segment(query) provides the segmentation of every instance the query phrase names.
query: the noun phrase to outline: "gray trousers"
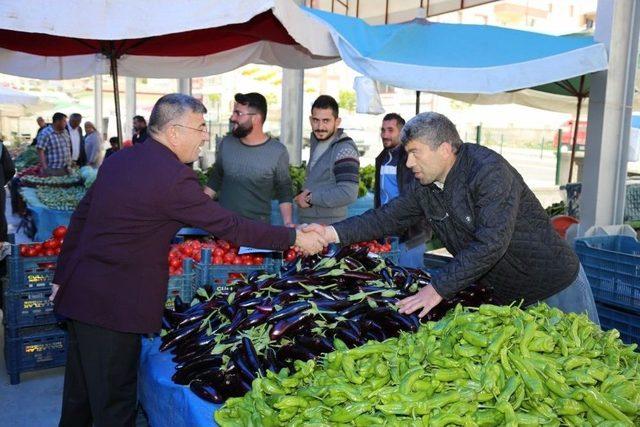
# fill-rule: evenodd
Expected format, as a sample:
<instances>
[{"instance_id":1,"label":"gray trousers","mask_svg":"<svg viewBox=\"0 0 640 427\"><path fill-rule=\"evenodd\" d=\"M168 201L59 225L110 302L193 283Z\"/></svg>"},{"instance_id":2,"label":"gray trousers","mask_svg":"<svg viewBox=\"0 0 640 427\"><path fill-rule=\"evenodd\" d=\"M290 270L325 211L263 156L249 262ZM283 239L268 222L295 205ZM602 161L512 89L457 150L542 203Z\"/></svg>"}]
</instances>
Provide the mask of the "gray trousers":
<instances>
[{"instance_id":1,"label":"gray trousers","mask_svg":"<svg viewBox=\"0 0 640 427\"><path fill-rule=\"evenodd\" d=\"M570 286L543 301L551 307L555 307L567 313L586 313L591 321L596 324L600 325L598 314L590 285L587 276L581 264L580 266L579 273L576 279Z\"/></svg>"}]
</instances>

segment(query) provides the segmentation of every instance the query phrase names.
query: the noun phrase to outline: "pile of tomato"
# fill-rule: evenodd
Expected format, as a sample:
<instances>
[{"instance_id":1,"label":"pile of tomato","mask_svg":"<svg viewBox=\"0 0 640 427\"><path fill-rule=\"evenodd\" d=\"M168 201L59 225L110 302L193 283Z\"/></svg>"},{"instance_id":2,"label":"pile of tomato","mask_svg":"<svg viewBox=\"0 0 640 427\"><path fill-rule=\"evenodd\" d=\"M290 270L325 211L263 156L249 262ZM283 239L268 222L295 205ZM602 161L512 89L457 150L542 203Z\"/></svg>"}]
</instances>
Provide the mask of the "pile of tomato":
<instances>
[{"instance_id":1,"label":"pile of tomato","mask_svg":"<svg viewBox=\"0 0 640 427\"><path fill-rule=\"evenodd\" d=\"M354 248L368 247L370 253L383 253L390 252L392 247L390 241L385 241L385 243L380 243L375 240L370 241L357 243L350 245Z\"/></svg>"},{"instance_id":2,"label":"pile of tomato","mask_svg":"<svg viewBox=\"0 0 640 427\"><path fill-rule=\"evenodd\" d=\"M211 264L220 265L235 265L256 266L263 265L265 261L264 257L260 254L246 254L242 255L238 254L238 246L232 244L224 240L219 240L202 242L198 240L189 240L182 243L172 245L168 256L169 270L169 275L179 275L183 273L183 259L190 258L197 262L201 262L202 253L202 249L211 249Z\"/></svg>"},{"instance_id":3,"label":"pile of tomato","mask_svg":"<svg viewBox=\"0 0 640 427\"><path fill-rule=\"evenodd\" d=\"M27 244L22 244L19 246L20 256L25 257L38 257L47 256L47 257L60 255L62 245L67 232L67 227L63 226L58 226L53 230L51 238L43 242Z\"/></svg>"}]
</instances>

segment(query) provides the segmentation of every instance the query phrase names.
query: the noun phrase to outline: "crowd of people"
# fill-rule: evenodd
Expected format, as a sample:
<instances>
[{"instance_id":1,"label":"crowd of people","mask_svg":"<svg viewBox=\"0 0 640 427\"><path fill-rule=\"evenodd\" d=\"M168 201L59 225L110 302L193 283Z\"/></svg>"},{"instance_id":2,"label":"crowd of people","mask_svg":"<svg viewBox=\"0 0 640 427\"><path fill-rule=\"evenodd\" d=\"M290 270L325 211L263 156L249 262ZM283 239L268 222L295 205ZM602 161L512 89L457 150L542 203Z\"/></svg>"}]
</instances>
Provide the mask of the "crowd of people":
<instances>
[{"instance_id":1,"label":"crowd of people","mask_svg":"<svg viewBox=\"0 0 640 427\"><path fill-rule=\"evenodd\" d=\"M197 99L181 94L165 95L155 104L148 125L141 116L135 116L133 146L118 153L118 141L114 138L95 182L73 214L57 266L52 297L57 313L69 319L69 342L61 425L133 425L135 419L137 370L141 335L159 331L167 282L166 253L169 240L185 225L195 226L236 244L280 251L296 245L304 254L317 254L330 243L348 244L390 236L400 236L400 265L422 267L426 241L434 234L453 256L449 263L433 272L431 283L398 303L400 313L418 313L421 318L441 302L476 282L489 287L497 303L529 305L544 302L568 312L584 312L597 324L597 312L585 272L572 248L554 231L541 204L519 174L503 157L486 147L462 142L454 124L446 116L433 112L419 114L407 121L396 112L383 117L380 130L382 150L376 159L374 208L359 216L347 218L347 207L357 199L359 176L359 152L353 140L342 129L338 103L329 95L320 95L310 107L311 147L302 191L294 195L288 168L289 156L284 144L263 131L268 109L265 97L258 93L238 93L234 98L230 133L217 145L214 172L203 190L189 163L198 159L200 148L211 138L204 119L206 108ZM87 121L82 135L79 115L66 116L58 112L35 139L46 174L57 175L73 164L99 165L92 145L100 141L94 126ZM271 225L271 200L278 200L284 227ZM114 186L128 191L113 191Z\"/></svg>"},{"instance_id":2,"label":"crowd of people","mask_svg":"<svg viewBox=\"0 0 640 427\"><path fill-rule=\"evenodd\" d=\"M37 149L43 174L49 176L59 176L68 174L70 170L76 167L90 166L96 170L104 160L120 149L120 145L117 136L109 139L110 148L104 149L102 136L92 121L84 121L84 133L81 125L83 117L78 113L74 113L68 116L57 111L52 117L51 123L46 123L42 117L37 117L38 131L32 143ZM134 116L133 121L133 132L131 140L133 144L142 143L147 138L146 127L146 120L141 116Z\"/></svg>"}]
</instances>

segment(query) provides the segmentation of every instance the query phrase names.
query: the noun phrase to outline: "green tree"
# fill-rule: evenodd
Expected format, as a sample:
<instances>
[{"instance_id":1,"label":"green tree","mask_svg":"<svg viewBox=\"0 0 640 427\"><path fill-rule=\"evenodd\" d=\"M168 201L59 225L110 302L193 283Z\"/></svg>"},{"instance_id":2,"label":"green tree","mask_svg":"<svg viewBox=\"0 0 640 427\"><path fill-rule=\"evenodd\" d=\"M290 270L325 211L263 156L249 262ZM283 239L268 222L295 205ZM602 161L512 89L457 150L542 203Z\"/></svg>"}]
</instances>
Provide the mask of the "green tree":
<instances>
[{"instance_id":1,"label":"green tree","mask_svg":"<svg viewBox=\"0 0 640 427\"><path fill-rule=\"evenodd\" d=\"M354 91L344 90L339 91L339 99L338 103L340 108L352 112L355 110L356 104L356 96Z\"/></svg>"}]
</instances>

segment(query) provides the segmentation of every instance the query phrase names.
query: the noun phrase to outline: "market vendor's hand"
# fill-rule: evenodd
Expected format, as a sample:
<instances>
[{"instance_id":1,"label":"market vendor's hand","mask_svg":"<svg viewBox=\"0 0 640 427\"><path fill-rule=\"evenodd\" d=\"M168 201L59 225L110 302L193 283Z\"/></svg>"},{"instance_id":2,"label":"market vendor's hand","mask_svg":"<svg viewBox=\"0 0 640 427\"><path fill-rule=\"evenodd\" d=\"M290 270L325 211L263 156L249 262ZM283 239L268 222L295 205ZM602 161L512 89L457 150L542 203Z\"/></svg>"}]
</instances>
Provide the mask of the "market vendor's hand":
<instances>
[{"instance_id":1,"label":"market vendor's hand","mask_svg":"<svg viewBox=\"0 0 640 427\"><path fill-rule=\"evenodd\" d=\"M420 318L424 317L431 310L440 303L443 299L435 290L432 285L427 285L415 294L409 297L403 299L398 302L399 312L403 314L410 314L421 308L422 310L419 314Z\"/></svg>"},{"instance_id":2,"label":"market vendor's hand","mask_svg":"<svg viewBox=\"0 0 640 427\"><path fill-rule=\"evenodd\" d=\"M310 190L306 189L305 189L295 197L294 200L299 207L302 208L308 208L311 206L309 202L310 200L310 194L311 194Z\"/></svg>"},{"instance_id":3,"label":"market vendor's hand","mask_svg":"<svg viewBox=\"0 0 640 427\"><path fill-rule=\"evenodd\" d=\"M340 242L336 231L333 226L326 226L314 223L311 224L305 224L301 227L303 231L314 231L322 235L328 245L330 243L335 243Z\"/></svg>"},{"instance_id":4,"label":"market vendor's hand","mask_svg":"<svg viewBox=\"0 0 640 427\"><path fill-rule=\"evenodd\" d=\"M50 296L49 297L49 301L53 302L60 287L59 285L55 284L52 283L52 292Z\"/></svg>"}]
</instances>

